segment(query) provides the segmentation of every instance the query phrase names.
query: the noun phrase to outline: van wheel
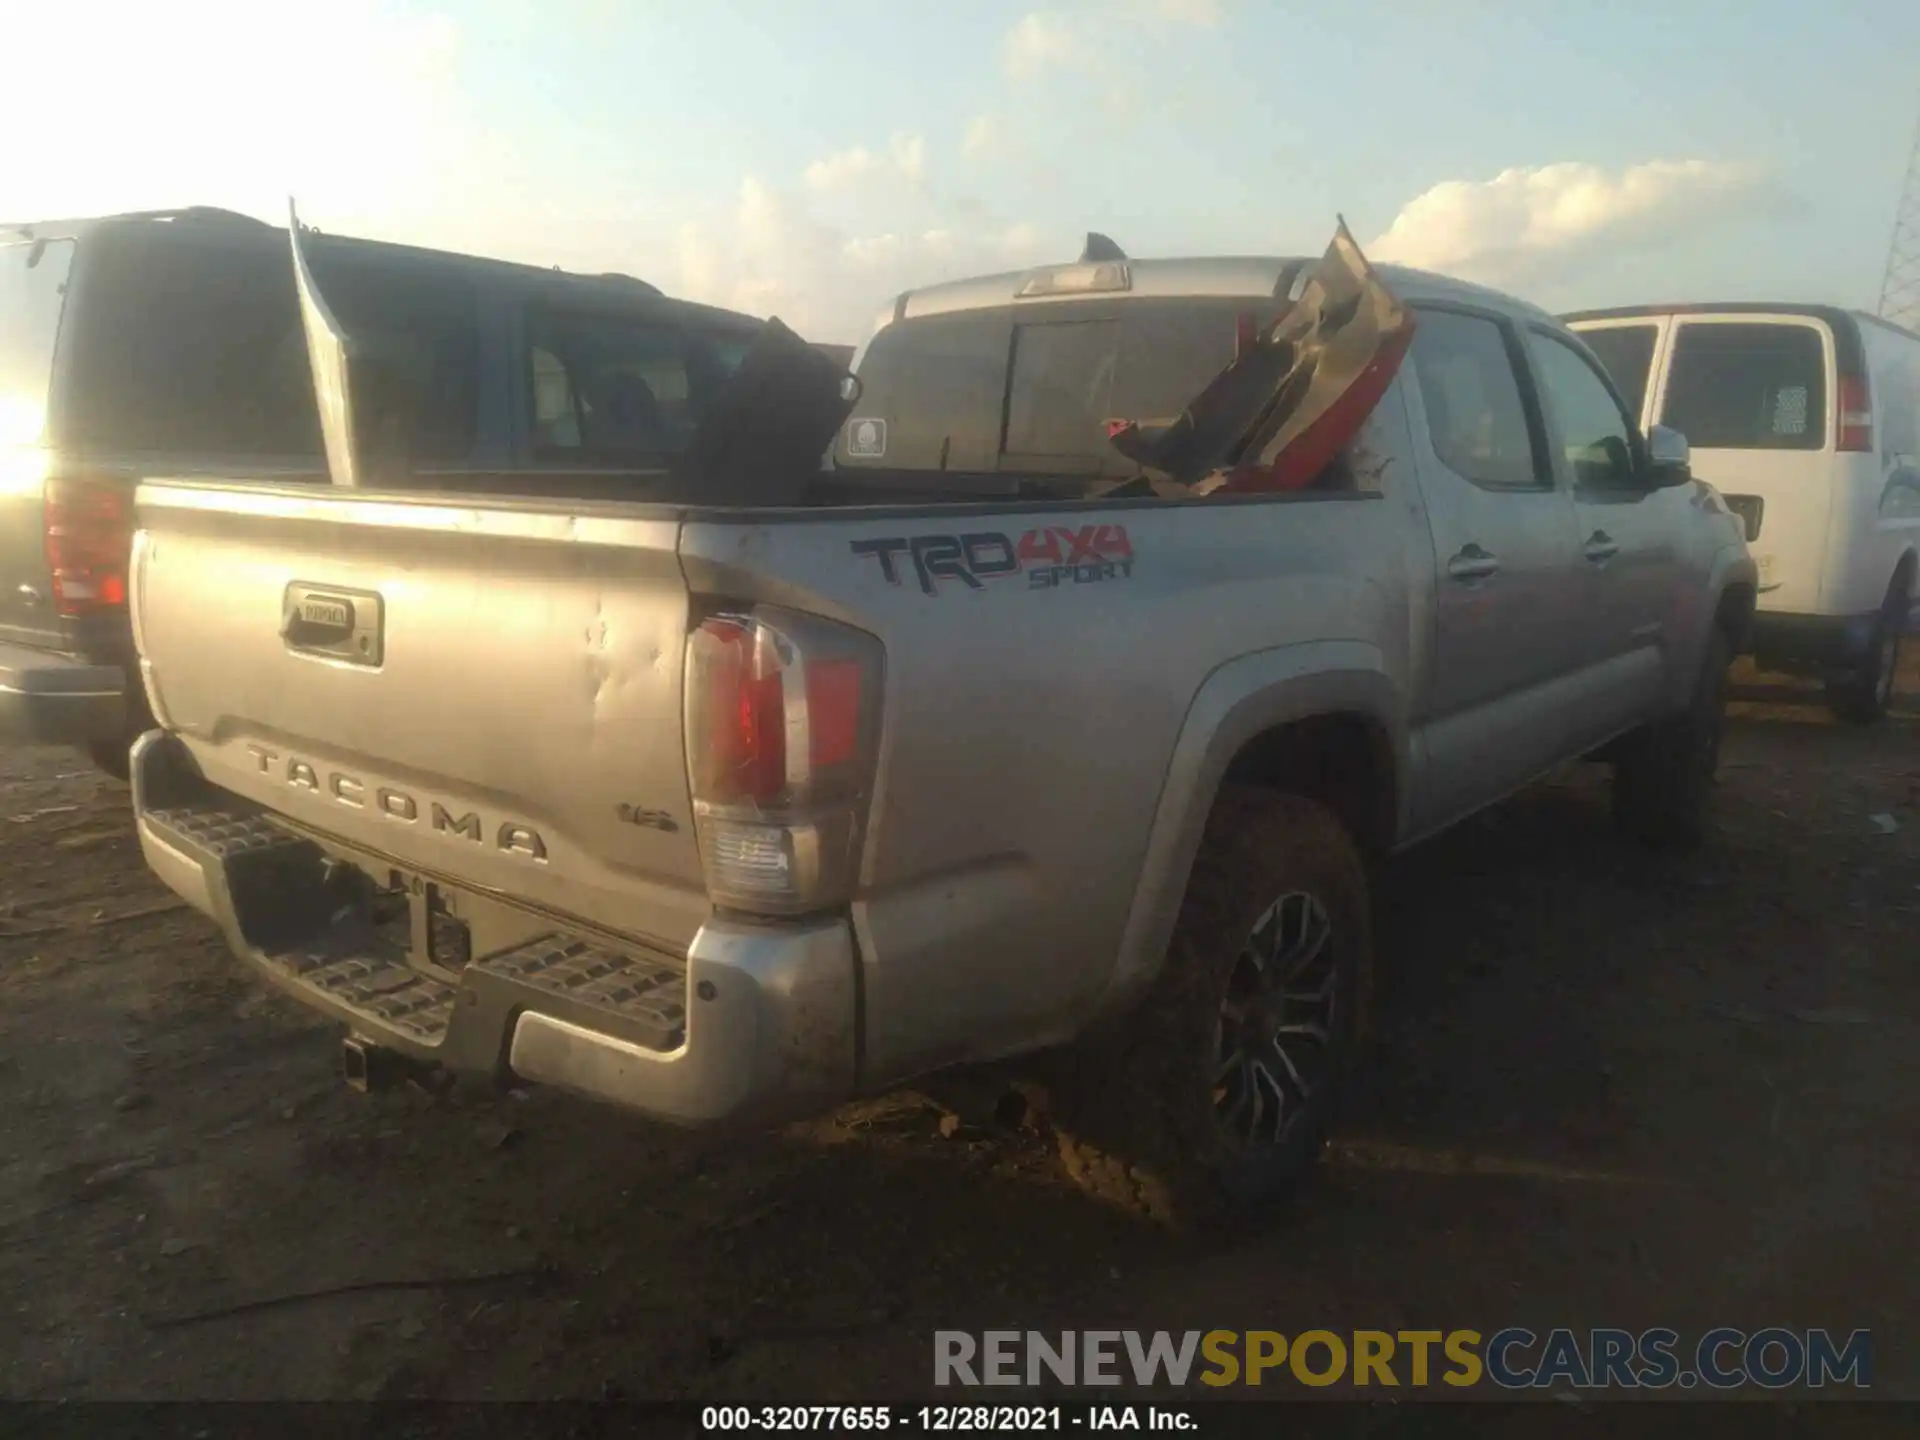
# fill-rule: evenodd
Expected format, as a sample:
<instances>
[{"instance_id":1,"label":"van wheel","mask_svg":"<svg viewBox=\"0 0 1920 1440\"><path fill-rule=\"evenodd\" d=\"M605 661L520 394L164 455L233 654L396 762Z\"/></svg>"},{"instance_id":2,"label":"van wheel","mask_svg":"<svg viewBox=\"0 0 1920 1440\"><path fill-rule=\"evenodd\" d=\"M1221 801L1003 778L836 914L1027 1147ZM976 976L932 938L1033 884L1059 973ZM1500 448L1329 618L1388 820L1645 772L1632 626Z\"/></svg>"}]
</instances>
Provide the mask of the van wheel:
<instances>
[{"instance_id":1,"label":"van wheel","mask_svg":"<svg viewBox=\"0 0 1920 1440\"><path fill-rule=\"evenodd\" d=\"M1366 871L1353 840L1332 810L1299 797L1237 786L1223 793L1209 820L1161 974L1121 1035L1075 1054L1076 1070L1056 1100L1054 1121L1063 1159L1073 1179L1100 1198L1182 1230L1209 1229L1254 1218L1291 1197L1309 1172L1343 1101L1365 1031L1373 956Z\"/></svg>"},{"instance_id":2,"label":"van wheel","mask_svg":"<svg viewBox=\"0 0 1920 1440\"><path fill-rule=\"evenodd\" d=\"M1727 675L1731 662L1731 645L1725 632L1717 624L1711 631L1691 703L1684 712L1648 726L1627 739L1614 768L1612 799L1614 816L1623 831L1647 844L1684 846L1697 843L1703 833L1707 802L1716 779L1723 730Z\"/></svg>"},{"instance_id":3,"label":"van wheel","mask_svg":"<svg viewBox=\"0 0 1920 1440\"><path fill-rule=\"evenodd\" d=\"M1909 606L1909 581L1897 576L1875 622L1866 657L1857 672L1827 687L1828 708L1838 718L1849 723L1864 725L1876 723L1886 715L1893 699L1899 666L1901 642Z\"/></svg>"}]
</instances>

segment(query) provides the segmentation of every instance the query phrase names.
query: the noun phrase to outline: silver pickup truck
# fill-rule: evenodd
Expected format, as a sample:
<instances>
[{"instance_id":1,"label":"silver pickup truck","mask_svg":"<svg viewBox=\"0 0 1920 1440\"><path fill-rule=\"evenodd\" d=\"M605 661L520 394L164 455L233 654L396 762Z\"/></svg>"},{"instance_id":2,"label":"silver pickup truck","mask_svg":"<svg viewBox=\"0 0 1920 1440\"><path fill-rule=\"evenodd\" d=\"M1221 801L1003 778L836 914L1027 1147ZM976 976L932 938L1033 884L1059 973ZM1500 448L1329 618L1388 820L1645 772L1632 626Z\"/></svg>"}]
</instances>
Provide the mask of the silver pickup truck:
<instances>
[{"instance_id":1,"label":"silver pickup truck","mask_svg":"<svg viewBox=\"0 0 1920 1440\"><path fill-rule=\"evenodd\" d=\"M1755 573L1737 519L1688 472L1682 437L1641 434L1587 348L1548 314L1500 294L1410 271L1379 271L1418 320L1412 348L1334 488L1189 500L1048 498L1016 483L1096 373L1123 387L1142 344L1185 314L1213 315L1230 354L1236 312L1283 309L1304 261L1129 261L1098 291L1003 275L903 296L856 364L864 389L839 446L878 465L916 423L972 436L968 395L988 407L969 475L946 479L953 447L870 493L838 488L829 469L808 504L771 508L581 498L563 470L511 497L369 489L150 481L140 488L131 587L140 663L157 726L133 748L139 838L151 868L271 981L347 1025L350 1074L395 1057L554 1085L683 1125L774 1120L953 1066L1046 1052L1073 1057L1057 1117L1076 1174L1181 1223L1254 1211L1296 1183L1320 1148L1363 1039L1371 957L1369 867L1570 760L1612 762L1619 819L1651 841L1694 835L1716 766L1725 669L1754 608ZM935 360L960 353L966 387L940 381ZM1020 380L1021 357L1051 357L1039 383Z\"/></svg>"}]
</instances>

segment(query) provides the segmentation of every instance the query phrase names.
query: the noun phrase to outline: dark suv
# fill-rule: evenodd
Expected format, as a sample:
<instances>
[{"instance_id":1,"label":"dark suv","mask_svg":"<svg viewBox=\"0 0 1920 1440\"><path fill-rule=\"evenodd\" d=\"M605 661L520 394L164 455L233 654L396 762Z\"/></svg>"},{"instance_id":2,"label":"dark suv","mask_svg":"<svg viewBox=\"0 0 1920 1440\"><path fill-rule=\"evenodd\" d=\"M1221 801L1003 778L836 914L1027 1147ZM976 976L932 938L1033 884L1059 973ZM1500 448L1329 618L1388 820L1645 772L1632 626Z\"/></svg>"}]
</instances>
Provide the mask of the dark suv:
<instances>
[{"instance_id":1,"label":"dark suv","mask_svg":"<svg viewBox=\"0 0 1920 1440\"><path fill-rule=\"evenodd\" d=\"M229 211L194 210L0 226L0 742L73 744L123 776L129 739L150 725L128 619L127 578L134 487L142 476L205 474L325 482L327 475L286 231ZM398 442L414 484L435 489L435 475L460 476L456 489L524 489L537 472L619 495L674 457L762 329L754 318L670 299L631 276L587 276L382 243L314 235L309 252L318 283L356 341L371 346L405 398Z\"/></svg>"}]
</instances>

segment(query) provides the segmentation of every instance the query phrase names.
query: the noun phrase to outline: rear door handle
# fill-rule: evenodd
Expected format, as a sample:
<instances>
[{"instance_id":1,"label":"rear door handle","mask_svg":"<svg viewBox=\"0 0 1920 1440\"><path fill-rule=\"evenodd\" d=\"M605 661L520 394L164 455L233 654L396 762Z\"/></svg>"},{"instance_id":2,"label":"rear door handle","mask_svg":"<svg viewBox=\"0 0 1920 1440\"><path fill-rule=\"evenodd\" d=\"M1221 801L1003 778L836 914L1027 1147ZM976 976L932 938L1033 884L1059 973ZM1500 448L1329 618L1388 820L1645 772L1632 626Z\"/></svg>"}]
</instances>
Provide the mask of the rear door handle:
<instances>
[{"instance_id":1,"label":"rear door handle","mask_svg":"<svg viewBox=\"0 0 1920 1440\"><path fill-rule=\"evenodd\" d=\"M1586 543L1583 553L1588 561L1598 564L1604 563L1618 554L1619 546L1605 531L1596 531Z\"/></svg>"},{"instance_id":2,"label":"rear door handle","mask_svg":"<svg viewBox=\"0 0 1920 1440\"><path fill-rule=\"evenodd\" d=\"M1450 577L1459 581L1470 581L1489 577L1497 573L1500 567L1497 558L1475 544L1470 543L1448 561L1447 570Z\"/></svg>"}]
</instances>

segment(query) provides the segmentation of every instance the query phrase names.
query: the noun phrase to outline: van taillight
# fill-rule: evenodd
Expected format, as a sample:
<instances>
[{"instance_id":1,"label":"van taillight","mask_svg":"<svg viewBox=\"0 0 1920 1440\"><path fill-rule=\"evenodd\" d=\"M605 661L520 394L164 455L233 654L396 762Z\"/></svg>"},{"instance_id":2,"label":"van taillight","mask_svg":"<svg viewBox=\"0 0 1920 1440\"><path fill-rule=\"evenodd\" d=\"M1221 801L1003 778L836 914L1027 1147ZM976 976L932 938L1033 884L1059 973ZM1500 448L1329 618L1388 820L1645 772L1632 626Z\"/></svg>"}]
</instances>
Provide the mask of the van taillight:
<instances>
[{"instance_id":1,"label":"van taillight","mask_svg":"<svg viewBox=\"0 0 1920 1440\"><path fill-rule=\"evenodd\" d=\"M1843 452L1871 452L1873 448L1873 420L1870 397L1865 376L1845 375L1839 378L1837 389L1836 449Z\"/></svg>"},{"instance_id":2,"label":"van taillight","mask_svg":"<svg viewBox=\"0 0 1920 1440\"><path fill-rule=\"evenodd\" d=\"M709 892L717 903L761 913L790 914L831 907L852 896L877 749L882 650L876 638L848 626L771 607L757 607L749 613L718 615L700 622L690 638L686 664L686 741L694 813Z\"/></svg>"},{"instance_id":3,"label":"van taillight","mask_svg":"<svg viewBox=\"0 0 1920 1440\"><path fill-rule=\"evenodd\" d=\"M70 619L126 608L127 582L133 526L132 490L124 483L104 479L54 476L47 481L44 497L44 540L57 614Z\"/></svg>"}]
</instances>

